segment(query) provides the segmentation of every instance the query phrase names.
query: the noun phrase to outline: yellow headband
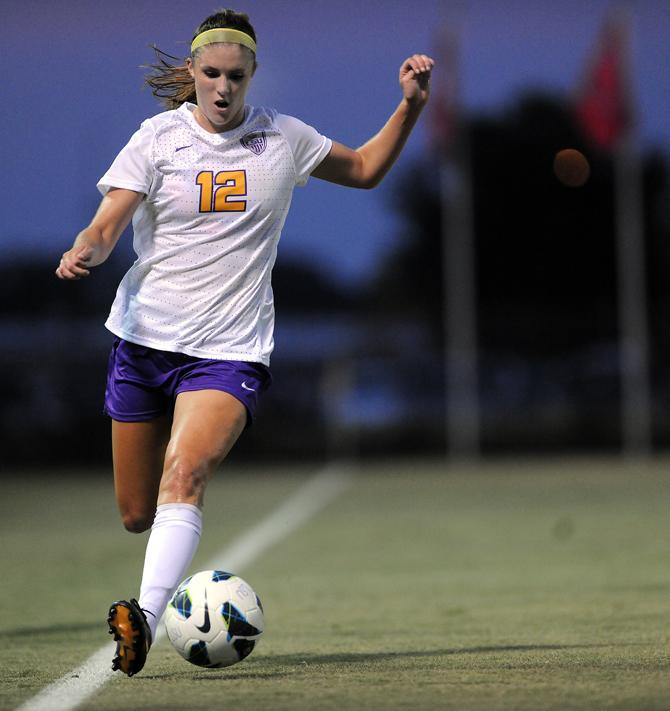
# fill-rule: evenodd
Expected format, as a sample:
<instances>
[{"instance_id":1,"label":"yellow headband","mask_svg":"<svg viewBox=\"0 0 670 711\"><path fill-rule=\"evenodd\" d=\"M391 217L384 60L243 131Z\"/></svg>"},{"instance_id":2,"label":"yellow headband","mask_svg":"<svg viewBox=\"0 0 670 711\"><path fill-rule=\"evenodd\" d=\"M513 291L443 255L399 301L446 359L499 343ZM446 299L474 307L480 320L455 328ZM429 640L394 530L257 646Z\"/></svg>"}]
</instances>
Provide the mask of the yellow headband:
<instances>
[{"instance_id":1,"label":"yellow headband","mask_svg":"<svg viewBox=\"0 0 670 711\"><path fill-rule=\"evenodd\" d=\"M256 53L256 43L251 36L242 31L228 28L214 28L203 32L196 36L191 45L191 55L199 48L205 45L215 43L236 43L247 47Z\"/></svg>"}]
</instances>

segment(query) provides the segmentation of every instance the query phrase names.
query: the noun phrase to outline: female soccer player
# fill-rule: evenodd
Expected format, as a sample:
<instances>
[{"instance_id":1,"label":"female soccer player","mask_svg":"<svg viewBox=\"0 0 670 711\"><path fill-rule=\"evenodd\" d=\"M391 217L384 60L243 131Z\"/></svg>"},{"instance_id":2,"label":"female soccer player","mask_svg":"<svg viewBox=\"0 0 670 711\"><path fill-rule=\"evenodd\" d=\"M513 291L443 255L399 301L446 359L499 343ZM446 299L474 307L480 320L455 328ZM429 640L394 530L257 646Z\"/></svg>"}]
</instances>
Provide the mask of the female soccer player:
<instances>
[{"instance_id":1,"label":"female soccer player","mask_svg":"<svg viewBox=\"0 0 670 711\"><path fill-rule=\"evenodd\" d=\"M403 62L399 72L402 101L380 131L356 151L327 138L295 118L244 103L256 67L256 35L246 15L227 9L208 17L196 30L185 65L174 67L163 59L147 82L171 109L144 121L98 183L103 199L90 225L79 233L72 248L64 253L55 274L64 281L88 277L91 268L104 262L132 217L137 259L121 282L106 325L116 336L110 357L104 410L111 417L115 492L124 526L133 533L151 529L146 551L139 598L112 603L107 621L118 645L112 667L132 676L142 669L159 620L194 555L201 535L203 498L207 482L252 419L261 393L269 386L274 314L270 280L278 242L295 185L304 185L310 176L352 187L370 188L378 184L394 163L427 100L433 59L417 53Z\"/></svg>"}]
</instances>

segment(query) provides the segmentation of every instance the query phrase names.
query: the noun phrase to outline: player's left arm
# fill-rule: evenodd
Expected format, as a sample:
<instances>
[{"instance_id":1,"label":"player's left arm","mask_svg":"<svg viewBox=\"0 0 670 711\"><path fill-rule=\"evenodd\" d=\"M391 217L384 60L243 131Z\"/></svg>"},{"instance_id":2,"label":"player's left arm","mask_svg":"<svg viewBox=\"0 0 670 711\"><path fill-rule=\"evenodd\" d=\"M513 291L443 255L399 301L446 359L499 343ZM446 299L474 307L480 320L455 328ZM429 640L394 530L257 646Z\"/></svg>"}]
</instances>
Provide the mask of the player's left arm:
<instances>
[{"instance_id":1,"label":"player's left arm","mask_svg":"<svg viewBox=\"0 0 670 711\"><path fill-rule=\"evenodd\" d=\"M312 176L349 187L366 188L375 187L387 173L399 155L421 112L429 97L431 72L435 61L425 54L415 54L404 61L400 68L399 79L403 97L398 107L380 131L362 146L354 150L334 141L329 153L313 172Z\"/></svg>"}]
</instances>

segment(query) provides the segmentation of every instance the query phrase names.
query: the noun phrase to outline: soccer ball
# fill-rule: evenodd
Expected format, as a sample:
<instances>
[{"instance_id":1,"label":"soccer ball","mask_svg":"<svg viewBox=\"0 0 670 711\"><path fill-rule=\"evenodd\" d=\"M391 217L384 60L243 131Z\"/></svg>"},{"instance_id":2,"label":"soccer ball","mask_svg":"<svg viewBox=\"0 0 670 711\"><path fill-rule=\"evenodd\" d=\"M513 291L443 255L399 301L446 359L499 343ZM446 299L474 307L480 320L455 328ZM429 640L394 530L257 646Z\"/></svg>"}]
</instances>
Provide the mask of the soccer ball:
<instances>
[{"instance_id":1,"label":"soccer ball","mask_svg":"<svg viewBox=\"0 0 670 711\"><path fill-rule=\"evenodd\" d=\"M175 648L187 661L199 666L214 668L230 666L247 657L253 650L264 629L264 615L260 600L250 585L241 578L231 573L214 570L200 572L186 579L179 585L167 606L165 620L168 637Z\"/></svg>"}]
</instances>

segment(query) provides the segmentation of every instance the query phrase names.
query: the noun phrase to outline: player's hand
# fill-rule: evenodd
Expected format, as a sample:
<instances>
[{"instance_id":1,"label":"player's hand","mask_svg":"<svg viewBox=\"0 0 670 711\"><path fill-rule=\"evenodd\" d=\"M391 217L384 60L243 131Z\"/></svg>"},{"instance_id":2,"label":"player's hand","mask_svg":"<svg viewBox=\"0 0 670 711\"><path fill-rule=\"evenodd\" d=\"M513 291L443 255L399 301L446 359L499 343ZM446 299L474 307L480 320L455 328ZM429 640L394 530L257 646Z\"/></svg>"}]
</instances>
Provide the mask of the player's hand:
<instances>
[{"instance_id":1,"label":"player's hand","mask_svg":"<svg viewBox=\"0 0 670 711\"><path fill-rule=\"evenodd\" d=\"M55 272L56 276L63 280L77 280L89 276L91 263L93 255L93 249L89 246L83 246L75 247L63 254L58 267Z\"/></svg>"},{"instance_id":2,"label":"player's hand","mask_svg":"<svg viewBox=\"0 0 670 711\"><path fill-rule=\"evenodd\" d=\"M399 76L400 85L405 99L412 105L422 106L427 102L430 91L430 82L431 72L434 65L434 60L430 57L424 54L414 54L403 62L400 69Z\"/></svg>"}]
</instances>

